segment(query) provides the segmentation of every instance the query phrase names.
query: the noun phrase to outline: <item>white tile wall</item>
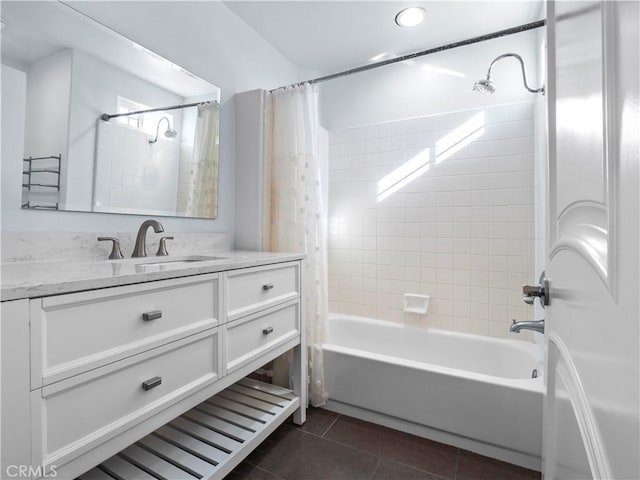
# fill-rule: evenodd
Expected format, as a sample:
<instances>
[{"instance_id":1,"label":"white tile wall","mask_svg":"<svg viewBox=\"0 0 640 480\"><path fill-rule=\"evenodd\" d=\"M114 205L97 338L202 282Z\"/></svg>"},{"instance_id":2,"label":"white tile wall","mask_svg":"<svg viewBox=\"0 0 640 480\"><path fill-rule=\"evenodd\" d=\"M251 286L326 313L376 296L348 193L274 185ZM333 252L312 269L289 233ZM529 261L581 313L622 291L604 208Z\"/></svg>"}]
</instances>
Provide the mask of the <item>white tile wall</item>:
<instances>
[{"instance_id":1,"label":"white tile wall","mask_svg":"<svg viewBox=\"0 0 640 480\"><path fill-rule=\"evenodd\" d=\"M532 319L533 309L521 301L521 284L534 281L534 114L533 103L525 103L424 117L329 132L329 296L331 311L491 336L531 339L530 333L508 334L508 327L512 318L521 320ZM405 292L431 295L430 311L425 316L402 312L402 296Z\"/></svg>"},{"instance_id":2,"label":"white tile wall","mask_svg":"<svg viewBox=\"0 0 640 480\"><path fill-rule=\"evenodd\" d=\"M177 140L164 139L161 134L154 145L148 144L149 134L121 124L100 122L98 132L95 186L94 211L118 213L136 213L142 210L150 214L163 215L175 215L177 202L180 146Z\"/></svg>"}]
</instances>

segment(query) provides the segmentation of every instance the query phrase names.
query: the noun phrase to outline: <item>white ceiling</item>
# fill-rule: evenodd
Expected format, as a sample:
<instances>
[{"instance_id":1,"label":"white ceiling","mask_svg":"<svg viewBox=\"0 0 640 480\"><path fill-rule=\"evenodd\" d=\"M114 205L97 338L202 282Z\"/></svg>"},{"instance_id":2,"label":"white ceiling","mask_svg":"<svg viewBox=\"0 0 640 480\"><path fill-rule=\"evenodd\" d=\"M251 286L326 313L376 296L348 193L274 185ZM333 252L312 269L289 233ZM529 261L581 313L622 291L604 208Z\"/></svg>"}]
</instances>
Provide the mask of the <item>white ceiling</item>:
<instances>
[{"instance_id":1,"label":"white ceiling","mask_svg":"<svg viewBox=\"0 0 640 480\"><path fill-rule=\"evenodd\" d=\"M541 19L542 13L542 0L506 1L386 1L354 1L322 0L274 1L270 0L250 1L226 0L225 4L237 15L296 66L315 70L322 74L328 74L369 63L373 57L387 54L386 58L417 51L489 33ZM428 12L424 24L411 28L402 28L395 25L394 18L398 11L408 6L421 6Z\"/></svg>"}]
</instances>

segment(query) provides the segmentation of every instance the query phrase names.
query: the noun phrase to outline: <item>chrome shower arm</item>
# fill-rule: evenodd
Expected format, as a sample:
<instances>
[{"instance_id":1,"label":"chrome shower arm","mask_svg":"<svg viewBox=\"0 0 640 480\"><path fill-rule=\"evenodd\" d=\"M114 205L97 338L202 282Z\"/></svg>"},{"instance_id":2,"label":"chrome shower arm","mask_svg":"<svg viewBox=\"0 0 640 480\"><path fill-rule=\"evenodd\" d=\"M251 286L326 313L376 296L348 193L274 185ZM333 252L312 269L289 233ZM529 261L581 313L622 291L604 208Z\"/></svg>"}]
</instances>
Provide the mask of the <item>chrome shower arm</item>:
<instances>
[{"instance_id":1,"label":"chrome shower arm","mask_svg":"<svg viewBox=\"0 0 640 480\"><path fill-rule=\"evenodd\" d=\"M509 57L514 57L519 61L521 69L523 82L524 85L527 90L532 93L545 93L545 87L543 86L537 89L530 88L527 82L526 77L525 66L524 61L521 56L515 53L505 53L495 58L491 63L488 69L487 74L487 79L491 78L491 72L493 67L496 62L504 58Z\"/></svg>"},{"instance_id":2,"label":"chrome shower arm","mask_svg":"<svg viewBox=\"0 0 640 480\"><path fill-rule=\"evenodd\" d=\"M155 137L153 140L149 139L148 142L150 144L154 144L158 141L160 122L161 124L162 120L166 120L169 128L171 127L169 119L165 116L163 116L157 123L157 125Z\"/></svg>"},{"instance_id":3,"label":"chrome shower arm","mask_svg":"<svg viewBox=\"0 0 640 480\"><path fill-rule=\"evenodd\" d=\"M159 135L159 129L160 125L163 120L167 120L166 121L169 129L171 126L169 120L166 116L164 116L158 121L157 125L155 139L156 137L156 142Z\"/></svg>"}]
</instances>

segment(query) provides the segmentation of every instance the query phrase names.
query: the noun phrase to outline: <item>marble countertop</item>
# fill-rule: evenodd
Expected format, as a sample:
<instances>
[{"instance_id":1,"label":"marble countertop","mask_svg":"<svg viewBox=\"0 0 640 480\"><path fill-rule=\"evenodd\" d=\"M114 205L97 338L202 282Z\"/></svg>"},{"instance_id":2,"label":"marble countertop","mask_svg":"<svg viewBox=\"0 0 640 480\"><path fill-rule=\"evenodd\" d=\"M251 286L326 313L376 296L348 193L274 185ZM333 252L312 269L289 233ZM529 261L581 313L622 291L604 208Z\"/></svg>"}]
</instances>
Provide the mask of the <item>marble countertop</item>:
<instances>
[{"instance_id":1,"label":"marble countertop","mask_svg":"<svg viewBox=\"0 0 640 480\"><path fill-rule=\"evenodd\" d=\"M2 301L46 296L109 287L230 270L304 259L304 254L239 251L201 251L188 255L172 255L164 257L153 256L141 258L117 260L79 261L75 262L66 260L3 263L0 267L1 283L0 297ZM211 260L185 262L181 260L196 257L218 257ZM158 265L159 262L175 262Z\"/></svg>"}]
</instances>

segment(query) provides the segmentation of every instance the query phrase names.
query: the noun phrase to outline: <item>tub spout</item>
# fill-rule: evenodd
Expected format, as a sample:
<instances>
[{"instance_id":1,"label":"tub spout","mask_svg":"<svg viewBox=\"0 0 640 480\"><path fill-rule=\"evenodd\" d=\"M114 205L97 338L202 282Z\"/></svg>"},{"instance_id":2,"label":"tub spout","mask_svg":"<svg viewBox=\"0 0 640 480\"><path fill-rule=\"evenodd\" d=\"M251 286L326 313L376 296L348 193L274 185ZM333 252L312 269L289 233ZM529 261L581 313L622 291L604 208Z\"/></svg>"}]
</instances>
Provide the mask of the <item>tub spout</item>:
<instances>
[{"instance_id":1,"label":"tub spout","mask_svg":"<svg viewBox=\"0 0 640 480\"><path fill-rule=\"evenodd\" d=\"M523 321L517 322L519 321L514 320L510 327L510 332L518 333L522 330L532 330L539 333L544 334L544 319L536 321Z\"/></svg>"}]
</instances>

